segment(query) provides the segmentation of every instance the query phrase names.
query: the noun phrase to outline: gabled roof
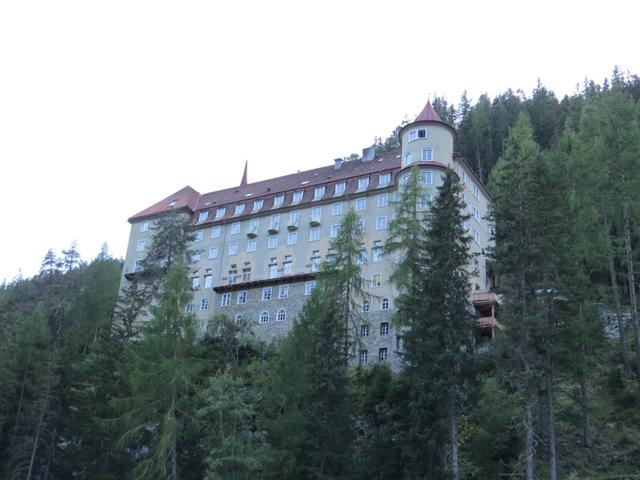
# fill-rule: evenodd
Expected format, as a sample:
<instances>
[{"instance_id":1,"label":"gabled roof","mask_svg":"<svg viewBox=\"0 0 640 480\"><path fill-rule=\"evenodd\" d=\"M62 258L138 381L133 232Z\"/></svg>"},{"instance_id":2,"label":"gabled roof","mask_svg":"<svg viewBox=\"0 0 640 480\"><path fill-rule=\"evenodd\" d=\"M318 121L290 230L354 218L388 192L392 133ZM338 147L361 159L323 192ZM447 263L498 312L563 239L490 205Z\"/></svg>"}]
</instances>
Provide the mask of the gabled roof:
<instances>
[{"instance_id":1,"label":"gabled roof","mask_svg":"<svg viewBox=\"0 0 640 480\"><path fill-rule=\"evenodd\" d=\"M161 213L169 211L172 209L178 210L188 208L191 212L195 211L198 201L201 196L199 192L188 185L180 190L151 206L132 216L129 220L130 222L139 218L152 216Z\"/></svg>"}]
</instances>

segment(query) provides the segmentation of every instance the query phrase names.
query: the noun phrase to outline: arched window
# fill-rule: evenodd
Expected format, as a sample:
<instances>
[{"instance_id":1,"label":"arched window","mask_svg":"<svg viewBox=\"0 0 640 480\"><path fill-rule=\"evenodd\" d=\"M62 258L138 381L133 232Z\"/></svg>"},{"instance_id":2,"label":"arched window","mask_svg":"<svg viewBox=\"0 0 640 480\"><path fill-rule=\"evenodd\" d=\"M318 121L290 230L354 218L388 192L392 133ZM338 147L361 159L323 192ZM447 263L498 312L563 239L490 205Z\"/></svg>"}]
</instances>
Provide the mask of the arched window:
<instances>
[{"instance_id":1,"label":"arched window","mask_svg":"<svg viewBox=\"0 0 640 480\"><path fill-rule=\"evenodd\" d=\"M269 322L269 313L266 311L262 311L259 318L259 323L261 324L265 324Z\"/></svg>"},{"instance_id":2,"label":"arched window","mask_svg":"<svg viewBox=\"0 0 640 480\"><path fill-rule=\"evenodd\" d=\"M277 318L276 316L277 321L282 321L286 320L286 311L284 308L277 310Z\"/></svg>"},{"instance_id":3,"label":"arched window","mask_svg":"<svg viewBox=\"0 0 640 480\"><path fill-rule=\"evenodd\" d=\"M362 304L362 308L363 312L368 312L370 308L370 303L368 300L364 300Z\"/></svg>"},{"instance_id":4,"label":"arched window","mask_svg":"<svg viewBox=\"0 0 640 480\"><path fill-rule=\"evenodd\" d=\"M238 323L243 319L243 314L240 313L235 316L235 322Z\"/></svg>"},{"instance_id":5,"label":"arched window","mask_svg":"<svg viewBox=\"0 0 640 480\"><path fill-rule=\"evenodd\" d=\"M389 310L390 303L388 297L387 299L386 297L382 299L381 304L381 310Z\"/></svg>"}]
</instances>

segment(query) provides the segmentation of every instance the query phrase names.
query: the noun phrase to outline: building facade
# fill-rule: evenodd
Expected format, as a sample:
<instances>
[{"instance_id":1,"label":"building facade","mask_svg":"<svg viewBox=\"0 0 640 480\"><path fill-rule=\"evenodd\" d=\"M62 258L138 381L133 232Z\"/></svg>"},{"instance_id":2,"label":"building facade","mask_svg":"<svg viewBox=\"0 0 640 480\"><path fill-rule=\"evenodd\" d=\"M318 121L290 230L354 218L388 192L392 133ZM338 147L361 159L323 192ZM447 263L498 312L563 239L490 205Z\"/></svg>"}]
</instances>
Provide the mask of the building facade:
<instances>
[{"instance_id":1,"label":"building facade","mask_svg":"<svg viewBox=\"0 0 640 480\"><path fill-rule=\"evenodd\" d=\"M130 218L131 230L125 261L122 286L132 278L151 243L154 219L172 209L189 215L196 233L194 265L191 278L195 301L187 307L201 319L203 330L212 314L223 313L232 318L249 320L257 337L268 341L286 335L303 304L314 288L316 274L328 254L330 240L338 234L342 216L352 207L360 217L366 253L361 265L367 291L372 297L361 305L366 323L361 326L362 346L355 360L361 363L388 362L396 369L399 365L398 351L402 348L401 336L392 323L396 291L389 279L393 269L393 259L383 257L382 248L388 235L387 226L394 216L394 200L398 195L398 189L413 165L418 165L425 193L421 208L428 208L447 169L453 169L464 183L464 196L471 219L466 226L472 238L470 249L474 256L473 264L469 266L471 285L470 295L479 317L479 333L490 336L498 325L495 320L496 295L492 293L493 283L487 264L486 251L490 245L491 227L486 218L490 198L486 190L467 165L452 151L456 131L442 120L428 102L414 122L404 126L398 134L402 149L378 154L372 148L364 149L362 159L350 161L335 160L333 165L254 183L246 183L246 169L240 186L203 194L188 186Z\"/></svg>"}]
</instances>

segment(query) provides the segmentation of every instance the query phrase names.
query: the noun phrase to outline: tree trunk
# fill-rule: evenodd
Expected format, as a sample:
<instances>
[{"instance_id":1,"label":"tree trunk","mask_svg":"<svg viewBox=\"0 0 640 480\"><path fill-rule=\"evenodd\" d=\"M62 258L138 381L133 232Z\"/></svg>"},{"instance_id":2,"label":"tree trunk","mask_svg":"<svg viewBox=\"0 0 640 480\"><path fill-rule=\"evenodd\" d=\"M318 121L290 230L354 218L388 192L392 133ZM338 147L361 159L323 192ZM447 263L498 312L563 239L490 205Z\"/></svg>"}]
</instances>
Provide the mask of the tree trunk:
<instances>
[{"instance_id":1,"label":"tree trunk","mask_svg":"<svg viewBox=\"0 0 640 480\"><path fill-rule=\"evenodd\" d=\"M625 339L624 324L622 313L620 297L615 267L613 251L611 243L611 235L609 222L607 217L604 217L604 223L605 233L607 241L607 250L609 269L609 273L616 316L619 332L619 336L618 336L623 365L626 370L630 369L628 353Z\"/></svg>"},{"instance_id":2,"label":"tree trunk","mask_svg":"<svg viewBox=\"0 0 640 480\"><path fill-rule=\"evenodd\" d=\"M528 387L525 393L525 419L524 423L525 431L525 450L526 472L526 480L534 480L534 471L533 467L534 453L534 440L532 423L533 419L531 395Z\"/></svg>"},{"instance_id":3,"label":"tree trunk","mask_svg":"<svg viewBox=\"0 0 640 480\"><path fill-rule=\"evenodd\" d=\"M170 455L171 455L170 459L171 463L171 476L172 480L178 480L177 467L177 435L174 431L171 442L171 451ZM173 416L176 416L176 403L175 396L172 400L171 411Z\"/></svg>"},{"instance_id":4,"label":"tree trunk","mask_svg":"<svg viewBox=\"0 0 640 480\"><path fill-rule=\"evenodd\" d=\"M627 266L628 280L630 303L630 311L633 324L635 340L635 359L637 372L640 376L640 325L638 324L637 301L635 286L635 280L634 265L631 241L631 222L629 210L629 202L625 195L623 202L623 215L624 231L625 247Z\"/></svg>"},{"instance_id":5,"label":"tree trunk","mask_svg":"<svg viewBox=\"0 0 640 480\"><path fill-rule=\"evenodd\" d=\"M547 355L546 389L547 403L548 433L549 449L550 471L550 480L557 480L557 464L556 443L555 420L553 390L553 383L550 354L548 352Z\"/></svg>"},{"instance_id":6,"label":"tree trunk","mask_svg":"<svg viewBox=\"0 0 640 480\"><path fill-rule=\"evenodd\" d=\"M459 467L458 438L457 425L455 401L455 397L452 392L450 395L449 402L450 430L451 452L451 460L452 480L459 480Z\"/></svg>"},{"instance_id":7,"label":"tree trunk","mask_svg":"<svg viewBox=\"0 0 640 480\"><path fill-rule=\"evenodd\" d=\"M584 445L587 450L587 456L590 462L592 458L592 439L590 427L590 419L588 411L588 395L585 375L583 374L580 380L580 401L582 422L583 440Z\"/></svg>"},{"instance_id":8,"label":"tree trunk","mask_svg":"<svg viewBox=\"0 0 640 480\"><path fill-rule=\"evenodd\" d=\"M48 404L49 392L50 384L50 379L47 379L45 386L45 391L43 397L42 404L32 448L29 465L28 472L25 480L31 480L33 472L38 445L40 441L40 437L44 421L44 417Z\"/></svg>"}]
</instances>

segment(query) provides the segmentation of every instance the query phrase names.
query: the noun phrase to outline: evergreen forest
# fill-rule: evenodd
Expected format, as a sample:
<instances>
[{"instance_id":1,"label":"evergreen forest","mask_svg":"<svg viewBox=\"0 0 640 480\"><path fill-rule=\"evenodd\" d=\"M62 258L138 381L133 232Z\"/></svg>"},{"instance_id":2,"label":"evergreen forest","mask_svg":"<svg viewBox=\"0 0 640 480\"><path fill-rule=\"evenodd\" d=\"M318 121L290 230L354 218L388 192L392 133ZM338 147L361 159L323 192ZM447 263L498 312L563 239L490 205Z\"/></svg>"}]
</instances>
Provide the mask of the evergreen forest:
<instances>
[{"instance_id":1,"label":"evergreen forest","mask_svg":"<svg viewBox=\"0 0 640 480\"><path fill-rule=\"evenodd\" d=\"M394 303L394 328L401 332L402 371L393 371L382 361L358 366L357 354L367 293L360 270L363 247L358 214L347 211L314 288L288 335L272 345L257 340L248 321L235 321L219 314L201 322L187 307L193 299L189 271L194 251L192 226L176 212L158 219L142 270L120 289L122 261L111 256L106 247L91 262L82 261L75 243L60 253L46 252L39 275L3 283L0 289L0 478L8 480L96 479L212 480L275 479L351 480L640 479L640 320L638 316L638 265L640 261L640 77L617 70L601 84L586 80L572 95L559 99L539 82L531 94L509 91L492 98L482 94L474 103L465 93L457 104L435 96L433 106L458 132L456 148L492 193L494 203L490 214L495 245L490 255L500 297L499 321L504 327L492 340L480 337L469 299L468 265L472 265L461 180L449 171L428 209L421 208L424 196L417 168L400 189L383 254L394 259L393 281L400 292ZM398 148L396 134L374 140L379 151Z\"/></svg>"}]
</instances>

